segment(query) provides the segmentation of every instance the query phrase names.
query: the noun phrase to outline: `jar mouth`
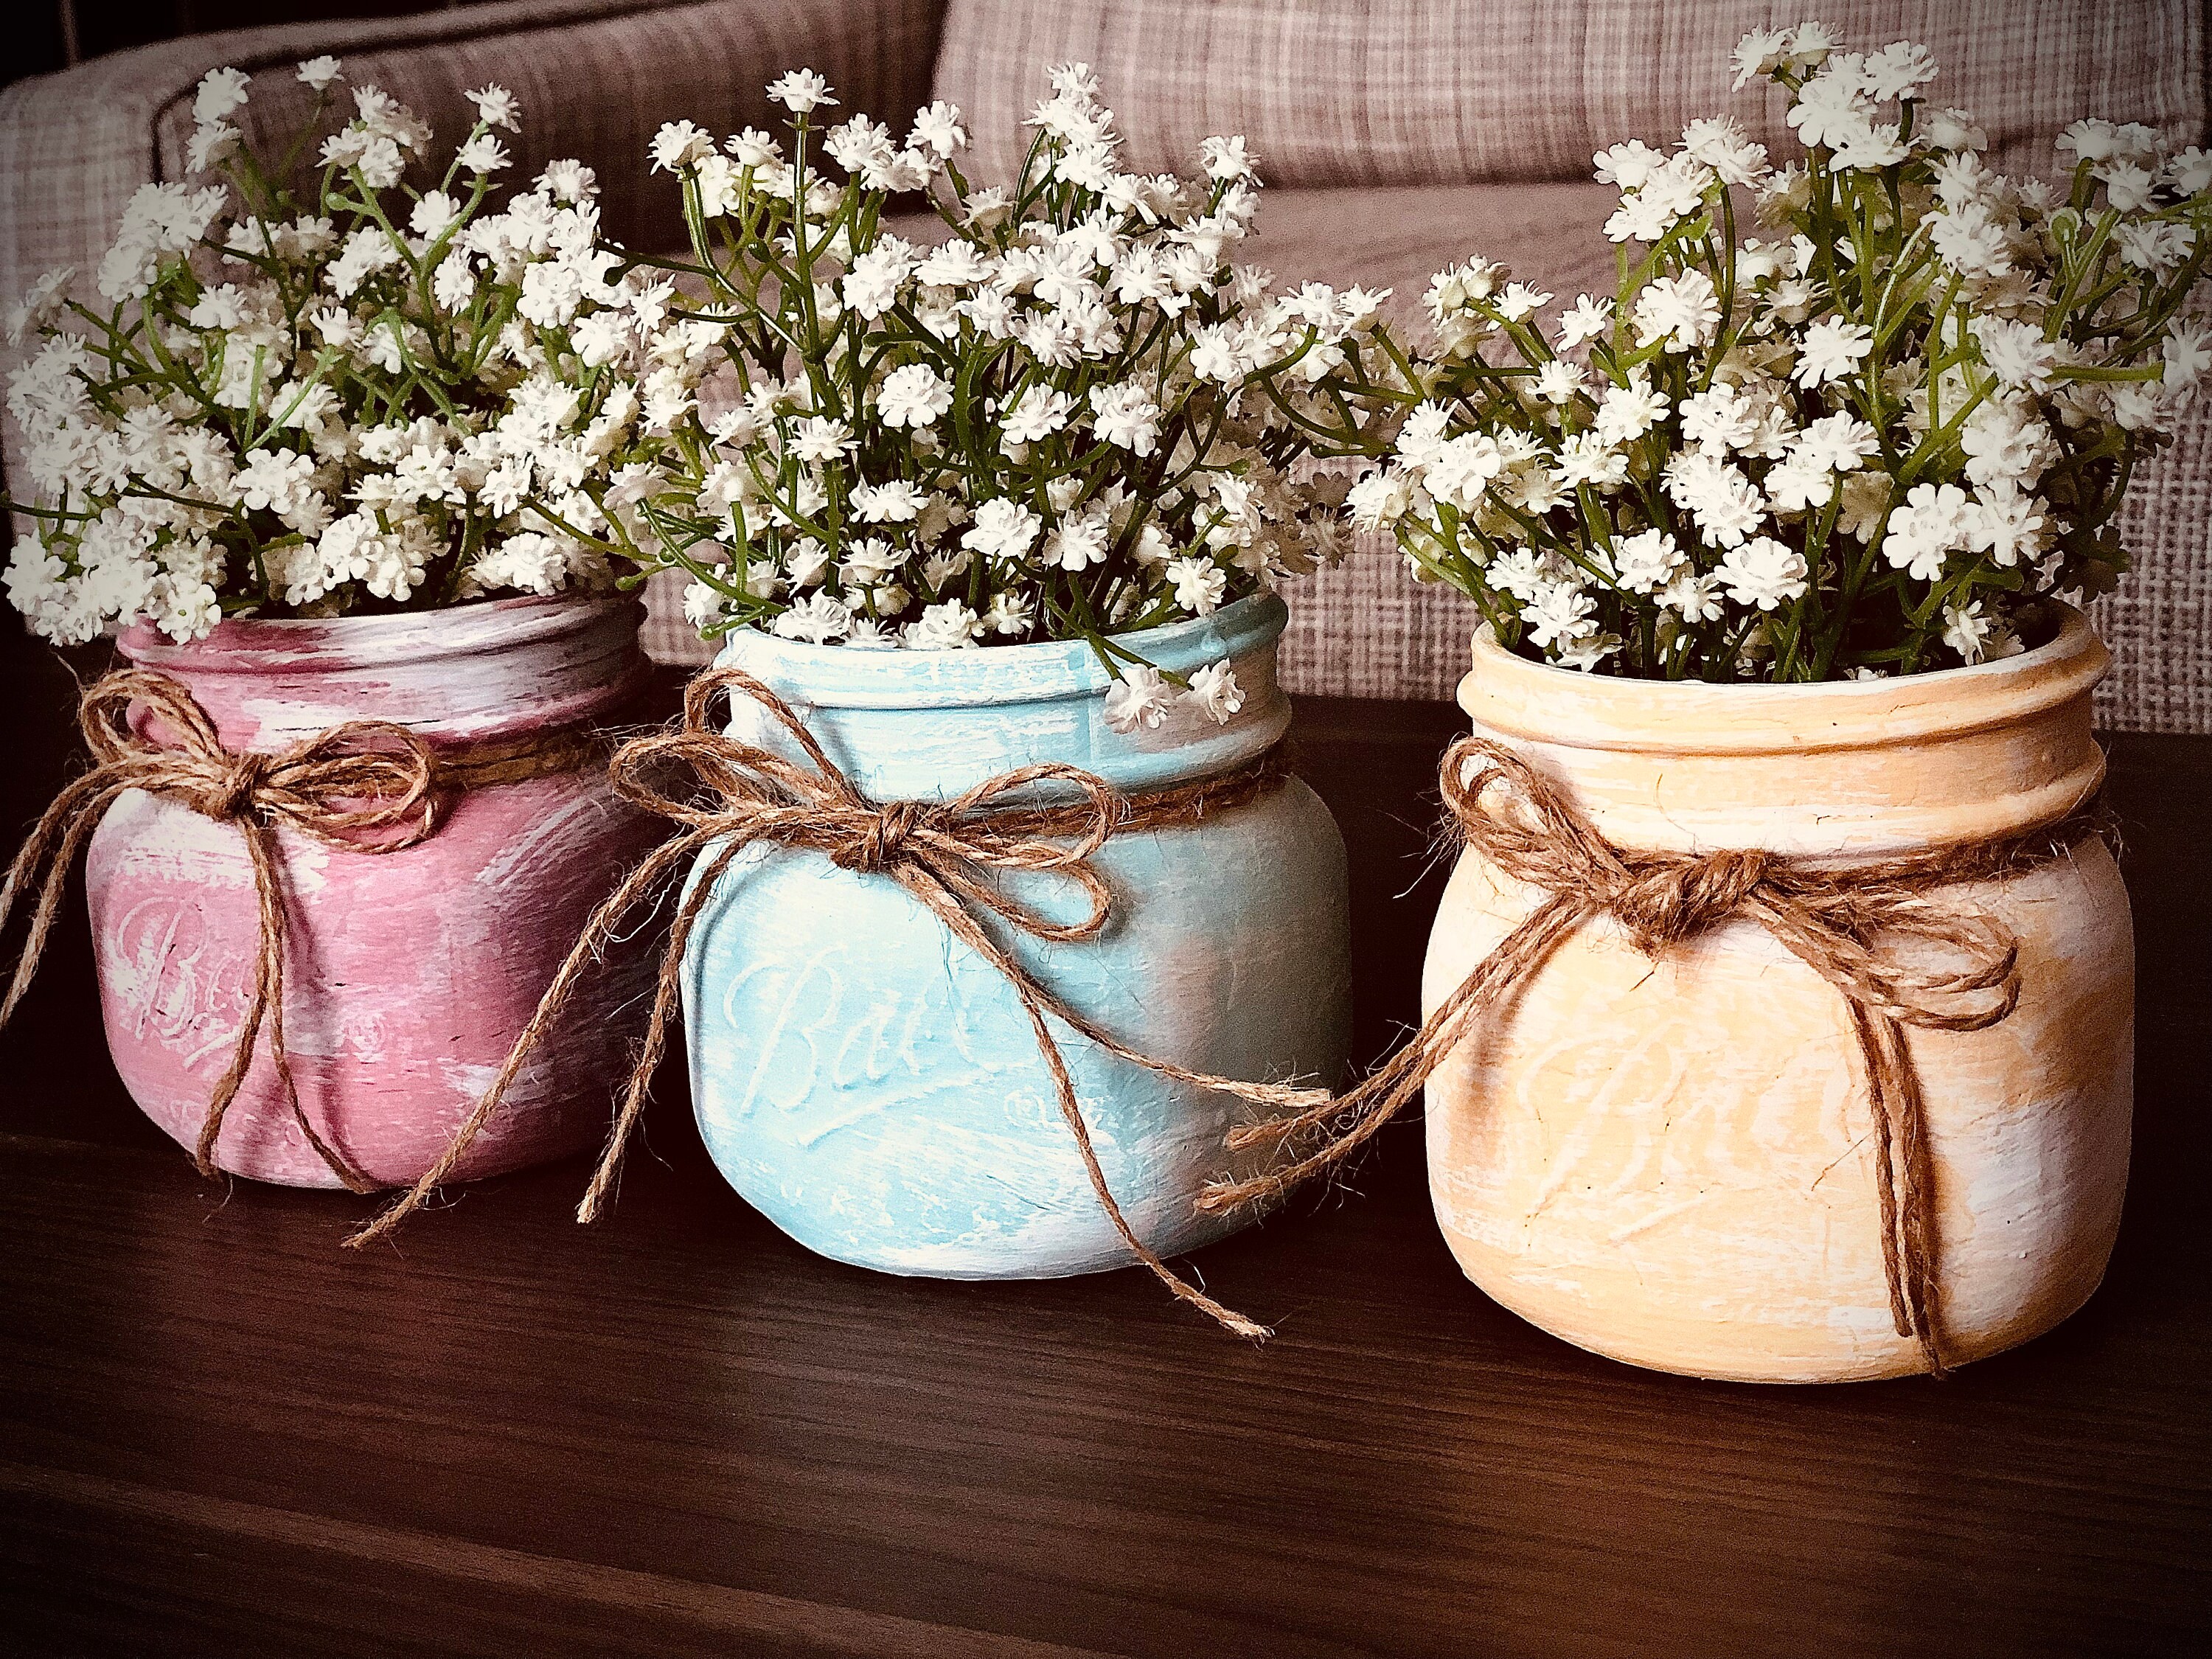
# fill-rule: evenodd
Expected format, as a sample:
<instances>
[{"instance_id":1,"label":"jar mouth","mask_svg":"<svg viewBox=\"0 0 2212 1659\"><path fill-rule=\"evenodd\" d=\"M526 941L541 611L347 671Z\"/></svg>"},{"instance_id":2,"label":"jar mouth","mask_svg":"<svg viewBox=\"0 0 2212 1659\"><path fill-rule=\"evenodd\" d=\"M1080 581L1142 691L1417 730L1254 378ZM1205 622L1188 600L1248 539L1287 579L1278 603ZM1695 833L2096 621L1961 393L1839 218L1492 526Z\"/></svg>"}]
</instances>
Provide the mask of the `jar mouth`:
<instances>
[{"instance_id":1,"label":"jar mouth","mask_svg":"<svg viewBox=\"0 0 2212 1659\"><path fill-rule=\"evenodd\" d=\"M1877 747L1956 736L2021 720L2085 696L2109 670L2111 656L2078 608L2052 602L2059 623L2052 637L2027 652L1981 664L1890 678L1775 684L1734 684L1606 677L1530 660L1503 647L1486 624L1473 636L1473 668L1460 684L1458 701L1479 727L1566 747L1665 750L1683 753L1771 753Z\"/></svg>"},{"instance_id":2,"label":"jar mouth","mask_svg":"<svg viewBox=\"0 0 2212 1659\"><path fill-rule=\"evenodd\" d=\"M260 673L297 667L392 667L487 652L501 652L600 625L613 613L642 617L641 601L629 594L574 592L486 599L428 611L324 617L243 617L227 619L204 639L177 643L145 623L136 623L118 635L118 647L133 662L150 669L187 665L194 675Z\"/></svg>"},{"instance_id":3,"label":"jar mouth","mask_svg":"<svg viewBox=\"0 0 2212 1659\"><path fill-rule=\"evenodd\" d=\"M1115 678L1088 642L1079 640L942 651L879 650L787 641L756 627L732 632L716 659L716 666L741 666L769 680L787 695L814 707L888 709L973 707L1055 702L1102 696ZM1113 643L1166 672L1184 675L1215 662L1243 656L1272 645L1286 626L1288 611L1279 596L1261 592L1211 614L1133 633L1109 635Z\"/></svg>"}]
</instances>

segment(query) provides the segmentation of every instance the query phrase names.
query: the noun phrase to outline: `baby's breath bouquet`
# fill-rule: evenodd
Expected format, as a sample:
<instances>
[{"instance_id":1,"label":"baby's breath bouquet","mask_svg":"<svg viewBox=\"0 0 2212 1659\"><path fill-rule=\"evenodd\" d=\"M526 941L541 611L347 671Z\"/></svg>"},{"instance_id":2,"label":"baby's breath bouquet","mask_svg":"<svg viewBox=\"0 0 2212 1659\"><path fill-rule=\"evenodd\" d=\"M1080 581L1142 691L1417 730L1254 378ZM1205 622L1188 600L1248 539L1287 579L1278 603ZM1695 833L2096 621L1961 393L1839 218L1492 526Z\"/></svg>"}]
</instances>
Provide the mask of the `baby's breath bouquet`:
<instances>
[{"instance_id":1,"label":"baby's breath bouquet","mask_svg":"<svg viewBox=\"0 0 2212 1659\"><path fill-rule=\"evenodd\" d=\"M1367 450L1386 461L1353 487L1348 511L1358 529L1391 528L1416 574L1467 591L1504 642L1565 665L1644 678L1810 681L1967 665L2021 649L2040 596L2103 592L2126 562L2111 522L2131 473L2212 362L2212 331L2188 307L2208 253L2212 157L2142 127L2085 120L2063 134L2070 180L2014 182L1986 167L1973 119L1923 98L1937 65L1910 42L1860 54L1811 23L1741 42L1737 85L1765 76L1784 87L1805 157L1778 167L1727 118L1692 122L1671 155L1632 142L1600 154L1596 176L1622 191L1606 234L1620 246L1618 297L1581 297L1545 327L1537 314L1552 299L1480 258L1438 276L1428 295L1437 339L1410 370L1355 349L1330 381L1352 406L1364 406ZM1739 192L1752 199L1762 237L1738 238Z\"/></svg>"},{"instance_id":2,"label":"baby's breath bouquet","mask_svg":"<svg viewBox=\"0 0 2212 1659\"><path fill-rule=\"evenodd\" d=\"M86 296L68 270L44 277L10 319L10 340L44 342L9 380L9 410L21 428L31 498L6 504L32 521L5 574L9 597L40 634L70 643L143 616L180 641L205 635L224 615L313 616L443 605L504 590L542 594L611 582L610 557L629 554L629 504L650 487L654 419L689 405L649 368L663 302L599 241L590 169L559 161L497 213L485 211L495 174L510 164L497 132L517 127L515 100L497 85L471 94L480 118L433 188L416 189L404 175L427 157L429 128L374 86L353 89L354 115L309 155L340 67L327 57L299 66L298 76L318 94L314 115L284 157L256 157L232 118L248 100L246 76L220 69L198 87L190 161L210 182L150 184L136 194ZM289 182L305 163L315 186L303 205Z\"/></svg>"},{"instance_id":3,"label":"baby's breath bouquet","mask_svg":"<svg viewBox=\"0 0 2212 1659\"><path fill-rule=\"evenodd\" d=\"M1158 723L1170 697L1198 695L1223 720L1237 700L1225 665L1175 688L1111 636L1214 611L1331 550L1305 524L1335 488L1293 477L1308 444L1269 398L1242 395L1253 370L1302 357L1315 376L1336 359L1332 343L1371 324L1376 297L1316 289L1269 301L1267 274L1230 263L1257 206L1257 182L1241 139L1207 140L1202 180L1132 175L1116 167L1117 136L1087 67L1055 68L1021 175L1011 186L972 186L958 166L967 139L959 111L940 101L921 112L904 143L863 115L828 125L831 89L812 72L787 74L768 89L792 114L783 138L749 128L722 144L688 122L665 126L654 143L654 164L679 176L694 248L680 329L724 354L720 409L678 428L684 472L647 509L666 562L690 573L687 614L709 636L749 623L813 643L939 649L1060 639L1087 640L1120 680L1110 700L1116 723ZM928 239L894 234L885 216L902 199L928 203L939 221Z\"/></svg>"}]
</instances>

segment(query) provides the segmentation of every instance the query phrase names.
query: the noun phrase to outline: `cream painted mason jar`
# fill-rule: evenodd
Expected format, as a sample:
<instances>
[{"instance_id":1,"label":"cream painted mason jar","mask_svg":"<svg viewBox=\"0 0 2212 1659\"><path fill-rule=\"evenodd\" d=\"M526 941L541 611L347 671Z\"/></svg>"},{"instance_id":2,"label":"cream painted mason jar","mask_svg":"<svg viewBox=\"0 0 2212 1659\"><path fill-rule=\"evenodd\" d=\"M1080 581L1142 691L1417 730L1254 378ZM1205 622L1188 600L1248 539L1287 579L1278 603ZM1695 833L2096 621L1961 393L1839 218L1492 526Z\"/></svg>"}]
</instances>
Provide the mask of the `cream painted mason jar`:
<instances>
[{"instance_id":1,"label":"cream painted mason jar","mask_svg":"<svg viewBox=\"0 0 2212 1659\"><path fill-rule=\"evenodd\" d=\"M1872 1113L1847 1007L1837 992L1753 922L1732 921L1651 961L1602 917L1571 936L1506 1007L1486 1010L1427 1087L1427 1142L1433 1203L1442 1228L1468 1276L1502 1304L1578 1346L1639 1365L1714 1378L1808 1382L1886 1377L1927 1370L1918 1345L1893 1329L1883 1263ZM1459 696L1477 734L1510 746L1565 793L1609 842L1626 848L1692 852L1743 848L1845 865L1929 852L2053 825L2096 794L2106 765L2091 733L2091 692L2110 659L2079 613L2068 610L2051 641L2011 659L1911 678L1800 686L1722 686L1594 678L1520 659L1481 634ZM2130 1144L2134 950L2126 895L2110 852L2094 837L2007 878L1939 888L1937 903L1981 908L2018 936L2023 992L2010 1018L1981 1032L1907 1031L1923 1091L1935 1179L1938 1317L1952 1364L1989 1356L2047 1331L2082 1304L2100 1281L2119 1222ZM1423 1000L1431 1011L1542 897L1468 852L1452 877L1431 939Z\"/></svg>"}]
</instances>

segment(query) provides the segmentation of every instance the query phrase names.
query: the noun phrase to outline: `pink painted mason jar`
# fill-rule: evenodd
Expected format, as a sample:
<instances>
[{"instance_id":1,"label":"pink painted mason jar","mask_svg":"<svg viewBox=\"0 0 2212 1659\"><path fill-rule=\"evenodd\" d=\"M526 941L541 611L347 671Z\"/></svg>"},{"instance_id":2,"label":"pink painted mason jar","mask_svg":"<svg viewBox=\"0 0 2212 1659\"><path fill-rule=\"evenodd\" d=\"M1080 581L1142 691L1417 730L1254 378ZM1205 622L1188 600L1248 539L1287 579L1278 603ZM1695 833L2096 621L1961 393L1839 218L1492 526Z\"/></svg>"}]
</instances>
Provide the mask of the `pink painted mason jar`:
<instances>
[{"instance_id":1,"label":"pink painted mason jar","mask_svg":"<svg viewBox=\"0 0 2212 1659\"><path fill-rule=\"evenodd\" d=\"M597 764L457 793L435 835L398 853L352 853L282 827L276 831L287 912L284 1042L304 1111L319 1133L356 1170L386 1185L410 1184L433 1164L509 1050L594 906L665 828L619 800ZM496 600L441 611L328 620L226 621L205 640L179 646L142 625L120 640L126 658L180 681L213 719L226 748L276 751L350 719L380 719L410 728L436 746L504 742L605 718L635 700L650 668L637 641L641 607L626 599L568 596ZM254 877L240 831L171 801L135 791L118 799L90 841L86 877L106 1029L117 1071L145 1113L188 1150L197 1144L214 1086L229 1065L253 988L260 927ZM646 991L648 963L635 947L587 981L457 1170L457 1179L492 1175L577 1152L603 1135L625 1046L616 1010ZM231 1174L301 1188L342 1184L295 1121L269 1054L265 1030L252 1066L224 1121L214 1161Z\"/></svg>"}]
</instances>

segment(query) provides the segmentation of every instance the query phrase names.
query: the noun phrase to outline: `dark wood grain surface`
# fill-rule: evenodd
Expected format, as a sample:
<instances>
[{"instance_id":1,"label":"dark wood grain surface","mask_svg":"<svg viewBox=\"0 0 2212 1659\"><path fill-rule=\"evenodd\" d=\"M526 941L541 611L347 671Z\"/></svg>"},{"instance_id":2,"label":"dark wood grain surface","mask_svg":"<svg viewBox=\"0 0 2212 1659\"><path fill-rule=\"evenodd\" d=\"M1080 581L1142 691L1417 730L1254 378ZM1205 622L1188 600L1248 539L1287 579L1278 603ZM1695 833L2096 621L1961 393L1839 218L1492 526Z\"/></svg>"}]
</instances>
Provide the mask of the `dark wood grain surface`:
<instances>
[{"instance_id":1,"label":"dark wood grain surface","mask_svg":"<svg viewBox=\"0 0 2212 1659\"><path fill-rule=\"evenodd\" d=\"M1788 1389L1699 1383L1629 1370L1550 1340L1488 1302L1461 1278L1427 1212L1418 1133L1395 1129L1349 1187L1193 1259L1211 1288L1281 1331L1264 1351L1223 1336L1136 1272L1044 1284L962 1285L883 1278L812 1257L744 1206L708 1164L672 1070L611 1220L587 1231L568 1218L586 1172L573 1163L473 1187L367 1257L337 1248L365 1202L344 1194L208 1186L123 1096L101 1047L81 918L0 1047L0 1647L21 1655L1991 1655L2200 1652L2212 1631L2212 1250L2207 1250L2209 854L2212 739L2121 738L2112 749L2142 951L2137 1152L2125 1225L2106 1285L2059 1332L1952 1380ZM1361 1044L1372 1054L1413 1012L1418 958L1441 883L1423 860L1436 756L1455 724L1445 706L1303 704L1302 754L1352 846ZM13 837L66 767L68 682L50 658L9 644L0 676L9 737L0 841Z\"/></svg>"}]
</instances>

